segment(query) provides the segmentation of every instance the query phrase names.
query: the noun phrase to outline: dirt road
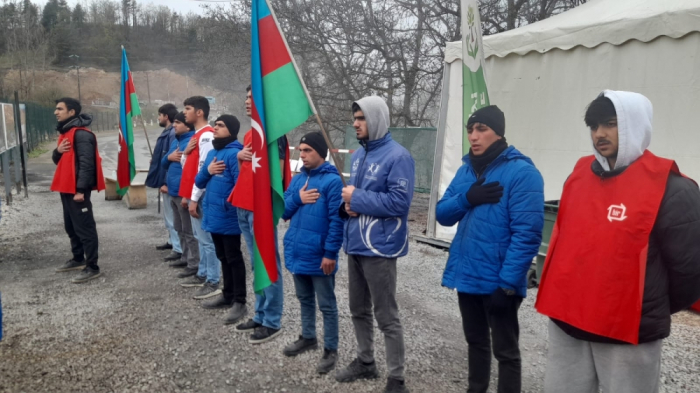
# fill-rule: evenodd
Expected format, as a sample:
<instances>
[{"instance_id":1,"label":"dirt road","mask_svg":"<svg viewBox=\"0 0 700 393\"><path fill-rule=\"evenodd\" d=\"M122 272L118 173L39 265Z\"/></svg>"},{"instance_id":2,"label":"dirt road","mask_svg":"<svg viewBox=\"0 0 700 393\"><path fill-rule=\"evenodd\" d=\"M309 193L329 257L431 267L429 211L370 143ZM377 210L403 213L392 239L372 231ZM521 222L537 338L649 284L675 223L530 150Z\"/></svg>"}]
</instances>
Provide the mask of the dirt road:
<instances>
[{"instance_id":1,"label":"dirt road","mask_svg":"<svg viewBox=\"0 0 700 393\"><path fill-rule=\"evenodd\" d=\"M30 199L19 198L5 211L0 228L0 287L3 302L5 337L0 344L0 392L301 392L381 392L386 379L338 385L332 376L317 376L314 370L320 351L293 358L282 356L282 348L300 334L299 302L295 299L291 277L285 270L285 301L282 337L256 347L248 344L247 337L222 324L225 311L203 310L190 291L177 285L176 271L162 262L163 254L153 247L166 239L161 217L156 213L156 193L151 191L147 210L128 210L122 202L106 202L101 193L92 197L100 240L100 263L104 277L84 285L70 284L71 273L55 274L54 269L70 257L69 243L63 227L59 197L48 190L53 169L49 153L30 161ZM406 380L412 392L462 392L466 390L466 344L463 337L455 294L439 286L447 252L411 242L409 255L399 261L398 295L406 341ZM663 392L700 392L700 329L697 316L685 313L679 317L664 348ZM542 392L546 350L546 319L533 311L534 290L523 304L520 315L523 362L523 392ZM346 261L341 259L336 289L340 313L340 366L354 359L354 336L348 307ZM116 134L98 135L103 156L116 157ZM376 355L382 376L386 377L383 340L377 331ZM144 141L136 147L139 167L149 160ZM415 205L425 210L426 200L421 195ZM281 223L279 237L284 236L286 225ZM414 223L413 231L420 230L421 223ZM419 217L425 213L415 211L411 217ZM111 160L105 160L106 174Z\"/></svg>"}]
</instances>

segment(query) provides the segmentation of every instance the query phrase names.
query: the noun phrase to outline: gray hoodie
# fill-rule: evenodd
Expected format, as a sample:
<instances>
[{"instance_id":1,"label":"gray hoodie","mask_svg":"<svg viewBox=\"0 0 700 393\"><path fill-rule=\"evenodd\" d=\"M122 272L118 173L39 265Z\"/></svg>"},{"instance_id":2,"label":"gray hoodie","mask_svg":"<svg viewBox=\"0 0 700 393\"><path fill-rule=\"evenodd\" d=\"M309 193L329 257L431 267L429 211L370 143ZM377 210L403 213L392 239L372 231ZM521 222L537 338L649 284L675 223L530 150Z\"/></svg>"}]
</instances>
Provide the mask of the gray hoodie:
<instances>
[{"instance_id":1,"label":"gray hoodie","mask_svg":"<svg viewBox=\"0 0 700 393\"><path fill-rule=\"evenodd\" d=\"M641 94L632 92L606 90L599 94L611 100L616 110L618 127L618 154L614 169L610 167L607 160L594 148L594 155L605 171L628 166L642 155L649 145L651 140L653 112L653 108L650 100Z\"/></svg>"},{"instance_id":2,"label":"gray hoodie","mask_svg":"<svg viewBox=\"0 0 700 393\"><path fill-rule=\"evenodd\" d=\"M361 108L367 123L369 142L383 138L388 133L388 129L390 122L390 115L388 106L383 99L377 96L367 96L355 102Z\"/></svg>"}]
</instances>

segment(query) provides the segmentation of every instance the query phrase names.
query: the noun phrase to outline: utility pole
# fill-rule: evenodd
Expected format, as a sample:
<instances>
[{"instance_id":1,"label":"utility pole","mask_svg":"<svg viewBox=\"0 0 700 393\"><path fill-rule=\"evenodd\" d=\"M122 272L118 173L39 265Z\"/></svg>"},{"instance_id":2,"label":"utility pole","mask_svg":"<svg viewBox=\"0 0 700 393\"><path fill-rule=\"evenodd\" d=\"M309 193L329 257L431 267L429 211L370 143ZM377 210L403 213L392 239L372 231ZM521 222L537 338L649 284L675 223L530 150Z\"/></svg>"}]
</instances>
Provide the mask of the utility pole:
<instances>
[{"instance_id":1,"label":"utility pole","mask_svg":"<svg viewBox=\"0 0 700 393\"><path fill-rule=\"evenodd\" d=\"M80 78L78 61L80 56L76 55L70 55L69 58L73 58L75 62L75 66L74 66L77 70L78 87L78 91L79 101L81 101L82 103L81 96L81 91Z\"/></svg>"}]
</instances>

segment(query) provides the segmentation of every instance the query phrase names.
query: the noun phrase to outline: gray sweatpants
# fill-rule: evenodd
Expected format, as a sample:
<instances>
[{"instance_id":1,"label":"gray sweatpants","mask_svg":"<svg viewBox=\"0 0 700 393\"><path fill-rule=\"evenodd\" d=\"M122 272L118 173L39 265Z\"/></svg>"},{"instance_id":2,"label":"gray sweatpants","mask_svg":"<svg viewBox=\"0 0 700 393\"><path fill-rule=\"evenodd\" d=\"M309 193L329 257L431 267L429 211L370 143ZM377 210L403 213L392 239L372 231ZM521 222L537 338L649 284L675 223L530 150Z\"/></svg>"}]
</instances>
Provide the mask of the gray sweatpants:
<instances>
[{"instance_id":1,"label":"gray sweatpants","mask_svg":"<svg viewBox=\"0 0 700 393\"><path fill-rule=\"evenodd\" d=\"M399 316L399 311L396 299L396 281L397 277L396 258L369 257L353 255L348 255L349 297L350 309L358 346L357 350L358 358L365 363L374 362L374 349L373 345L374 331L373 311L379 327L385 339L387 368L390 378L403 379L405 358L403 331Z\"/></svg>"},{"instance_id":2,"label":"gray sweatpants","mask_svg":"<svg viewBox=\"0 0 700 393\"><path fill-rule=\"evenodd\" d=\"M173 225L180 239L180 243L182 250L181 260L187 262L187 268L198 268L200 259L198 243L193 233L190 216L188 209L181 206L182 197L171 197L170 200L173 211Z\"/></svg>"},{"instance_id":3,"label":"gray sweatpants","mask_svg":"<svg viewBox=\"0 0 700 393\"><path fill-rule=\"evenodd\" d=\"M611 344L595 343L576 339L568 335L554 323L549 321L549 347L545 383L545 393L598 393L600 387L604 393L659 393L659 383L661 359L662 340L637 345Z\"/></svg>"}]
</instances>

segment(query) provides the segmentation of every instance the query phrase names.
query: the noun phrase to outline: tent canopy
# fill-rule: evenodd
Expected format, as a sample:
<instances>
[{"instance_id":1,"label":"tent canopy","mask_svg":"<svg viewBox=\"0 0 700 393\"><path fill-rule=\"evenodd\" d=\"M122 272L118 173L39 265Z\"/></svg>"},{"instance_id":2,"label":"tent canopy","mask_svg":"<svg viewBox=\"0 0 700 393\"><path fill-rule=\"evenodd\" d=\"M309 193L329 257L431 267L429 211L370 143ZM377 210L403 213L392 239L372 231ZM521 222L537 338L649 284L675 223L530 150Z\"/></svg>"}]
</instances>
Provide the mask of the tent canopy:
<instances>
[{"instance_id":1,"label":"tent canopy","mask_svg":"<svg viewBox=\"0 0 700 393\"><path fill-rule=\"evenodd\" d=\"M592 48L604 43L619 45L631 40L649 42L661 36L680 38L691 32L700 31L700 1L696 0L592 0L573 9L541 21L512 30L483 38L486 58L493 56L504 57L512 53L523 55L534 50L542 53L555 49L567 50L579 46Z\"/></svg>"}]
</instances>

